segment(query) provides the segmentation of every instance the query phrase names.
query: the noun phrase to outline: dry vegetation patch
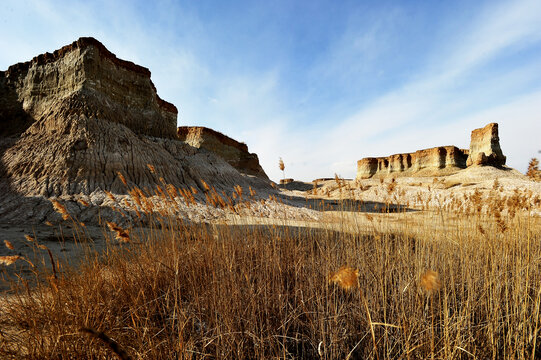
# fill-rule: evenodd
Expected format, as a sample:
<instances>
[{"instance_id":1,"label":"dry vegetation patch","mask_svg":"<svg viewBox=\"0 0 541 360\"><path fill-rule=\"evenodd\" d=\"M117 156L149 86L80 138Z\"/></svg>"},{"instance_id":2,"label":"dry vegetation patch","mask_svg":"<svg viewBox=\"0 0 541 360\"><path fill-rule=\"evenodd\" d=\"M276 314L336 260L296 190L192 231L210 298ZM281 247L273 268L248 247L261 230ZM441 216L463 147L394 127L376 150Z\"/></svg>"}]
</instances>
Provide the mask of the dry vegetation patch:
<instances>
[{"instance_id":1,"label":"dry vegetation patch","mask_svg":"<svg viewBox=\"0 0 541 360\"><path fill-rule=\"evenodd\" d=\"M473 355L479 358L534 358L540 356L539 335L539 313L541 301L541 238L534 218L524 213L500 216L505 228L490 214L473 211L470 217L442 217L435 213L412 229L407 221L385 233L385 215L371 216L367 223L379 223L369 227L344 216L339 227L303 228L275 224L265 225L220 225L196 224L162 218L161 226L130 233L130 241L119 246L112 236L123 229L114 229L107 249L103 255L90 255L80 268L62 271L55 279L51 271L34 274L42 280L32 289L23 281L14 285L13 294L5 299L1 309L0 356L39 358L110 358L114 351L98 335L111 339L130 358L337 358L462 358Z\"/></svg>"},{"instance_id":2,"label":"dry vegetation patch","mask_svg":"<svg viewBox=\"0 0 541 360\"><path fill-rule=\"evenodd\" d=\"M149 220L143 228L127 228L109 221L107 243L104 252L87 252L86 259L77 268L63 264L49 252L50 261L35 265L32 279L18 278L0 307L0 357L55 358L111 358L115 353L121 358L143 359L174 358L382 358L498 358L533 359L541 356L539 315L541 303L541 222L537 214L541 206L541 198L530 190L506 191L499 180L462 194L444 197L435 192L441 180L426 184L428 192L416 194L417 207L437 209L410 212L409 199L400 180L382 181L378 189L382 203L366 203L356 197L356 189L348 182L336 178L334 191L350 200L309 197L314 205L330 211L316 223L299 224L280 216L269 222L257 216L243 217L241 211L258 207L262 200L233 201L247 196L239 186L230 198L207 189L207 205L229 211L231 216L208 223L191 222L175 215L180 201L194 207L193 193L163 186L158 203L135 189L125 205ZM54 205L75 230L84 228L58 200ZM2 266L14 266L24 258L14 254L4 259ZM42 244L32 237L29 242L41 249ZM120 202L116 196L110 193L111 201Z\"/></svg>"}]
</instances>

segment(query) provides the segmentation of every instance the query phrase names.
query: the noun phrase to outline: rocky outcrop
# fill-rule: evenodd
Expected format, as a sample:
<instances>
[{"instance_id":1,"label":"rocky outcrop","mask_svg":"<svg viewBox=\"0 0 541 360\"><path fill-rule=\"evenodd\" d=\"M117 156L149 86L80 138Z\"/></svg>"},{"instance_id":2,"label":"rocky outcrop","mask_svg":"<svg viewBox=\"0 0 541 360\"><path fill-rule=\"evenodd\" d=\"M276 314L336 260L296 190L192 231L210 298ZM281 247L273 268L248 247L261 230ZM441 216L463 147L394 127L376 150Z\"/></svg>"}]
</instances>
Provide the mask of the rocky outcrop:
<instances>
[{"instance_id":1,"label":"rocky outcrop","mask_svg":"<svg viewBox=\"0 0 541 360\"><path fill-rule=\"evenodd\" d=\"M504 166L506 162L506 158L503 154L500 146L498 132L498 123L490 123L484 127L473 130L471 135L470 152L467 161L467 166L478 165L488 165L498 167Z\"/></svg>"},{"instance_id":2,"label":"rocky outcrop","mask_svg":"<svg viewBox=\"0 0 541 360\"><path fill-rule=\"evenodd\" d=\"M51 54L41 55L28 62L11 66L6 72L0 72L0 194L0 221L7 216L18 221L34 221L35 215L31 206L26 214L19 214L19 203L28 203L30 197L48 198L82 195L100 198L105 190L124 195L130 187L153 189L159 184L171 184L177 187L193 187L202 191L206 188L201 179L219 190L230 191L236 184L246 188L250 186L261 191L273 191L268 181L244 176L214 153L201 151L176 139L176 107L158 97L148 69L117 58L95 39L83 38ZM47 212L52 210L50 206L41 211L40 219L47 219ZM118 173L123 175L128 184L124 184Z\"/></svg>"},{"instance_id":3,"label":"rocky outcrop","mask_svg":"<svg viewBox=\"0 0 541 360\"><path fill-rule=\"evenodd\" d=\"M235 168L242 173L268 179L266 174L259 163L257 154L249 152L246 144L237 141L221 133L206 127L190 126L184 126L177 129L177 134L179 139L194 147L205 149L214 153L224 159Z\"/></svg>"},{"instance_id":4,"label":"rocky outcrop","mask_svg":"<svg viewBox=\"0 0 541 360\"><path fill-rule=\"evenodd\" d=\"M453 146L443 146L417 151L413 153L396 154L387 157L371 158L365 158L358 161L357 174L357 178L368 178L377 175L386 175L396 173L414 173L423 170L431 170L436 171L447 168L464 168L466 163L467 155L467 150L463 150Z\"/></svg>"},{"instance_id":5,"label":"rocky outcrop","mask_svg":"<svg viewBox=\"0 0 541 360\"><path fill-rule=\"evenodd\" d=\"M420 150L413 153L407 153L375 158L363 158L357 162L357 179L363 179L375 176L402 175L436 176L447 175L453 171L476 165L502 166L506 163L499 144L498 131L498 126L495 122L480 129L474 130L471 135L470 149L460 149L454 146L446 146Z\"/></svg>"},{"instance_id":6,"label":"rocky outcrop","mask_svg":"<svg viewBox=\"0 0 541 360\"><path fill-rule=\"evenodd\" d=\"M136 133L151 136L175 138L177 111L175 106L161 99L157 94L148 69L128 61L120 60L98 41L92 38L80 38L79 40L52 53L47 53L36 57L30 61L10 66L7 71L0 73L0 92L8 97L1 103L0 123L12 123L11 115L22 110L31 118L40 121L51 116L51 112L67 102L71 102L70 108L75 109L77 114L103 119L125 125Z\"/></svg>"}]
</instances>

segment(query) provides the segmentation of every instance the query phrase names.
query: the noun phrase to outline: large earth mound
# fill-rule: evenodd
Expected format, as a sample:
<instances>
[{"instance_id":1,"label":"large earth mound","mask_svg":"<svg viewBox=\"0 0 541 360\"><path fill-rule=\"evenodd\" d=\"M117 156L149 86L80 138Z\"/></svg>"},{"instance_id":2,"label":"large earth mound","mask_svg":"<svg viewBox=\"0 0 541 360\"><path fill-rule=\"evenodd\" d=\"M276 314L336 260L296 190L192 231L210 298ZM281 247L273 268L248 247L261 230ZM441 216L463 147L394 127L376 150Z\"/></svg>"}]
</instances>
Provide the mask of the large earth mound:
<instances>
[{"instance_id":1,"label":"large earth mound","mask_svg":"<svg viewBox=\"0 0 541 360\"><path fill-rule=\"evenodd\" d=\"M0 222L41 222L50 219L54 213L48 198L75 199L83 197L93 206L104 206L104 191L125 195L130 188L152 189L159 184L170 184L178 188L193 188L203 194L207 184L218 191L231 191L236 184L266 194L274 192L268 179L242 175L223 159L212 152L196 148L177 139L177 108L159 97L151 80L149 70L133 63L119 59L94 38L82 38L52 53L43 54L25 63L19 63L0 73L0 194Z\"/></svg>"}]
</instances>

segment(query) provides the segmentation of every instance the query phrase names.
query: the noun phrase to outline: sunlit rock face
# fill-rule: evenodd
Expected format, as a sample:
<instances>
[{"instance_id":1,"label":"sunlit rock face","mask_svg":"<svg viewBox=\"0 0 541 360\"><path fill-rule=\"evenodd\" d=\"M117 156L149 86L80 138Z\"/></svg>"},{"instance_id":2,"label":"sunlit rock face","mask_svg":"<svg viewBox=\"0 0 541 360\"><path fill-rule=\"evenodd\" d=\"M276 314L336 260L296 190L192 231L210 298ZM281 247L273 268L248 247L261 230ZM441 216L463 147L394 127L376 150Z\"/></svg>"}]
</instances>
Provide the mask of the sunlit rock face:
<instances>
[{"instance_id":1,"label":"sunlit rock face","mask_svg":"<svg viewBox=\"0 0 541 360\"><path fill-rule=\"evenodd\" d=\"M453 146L443 146L417 151L413 153L396 154L387 157L369 158L365 158L358 161L357 178L369 178L375 175L386 175L408 173L415 173L424 170L431 170L436 171L447 168L464 168L466 163L467 154L467 150L463 150Z\"/></svg>"},{"instance_id":2,"label":"sunlit rock face","mask_svg":"<svg viewBox=\"0 0 541 360\"><path fill-rule=\"evenodd\" d=\"M160 137L174 138L176 129L177 110L175 106L163 100L157 95L156 90L150 78L150 71L146 68L118 58L104 47L100 42L92 38L81 38L78 40L54 52L40 55L28 62L14 65L0 75L2 92L11 96L4 101L2 108L8 107L11 111L22 110L35 120L39 121L52 116L55 109L68 104L71 113L104 119L122 124L139 134ZM12 121L6 114L2 114L2 122Z\"/></svg>"},{"instance_id":3,"label":"sunlit rock face","mask_svg":"<svg viewBox=\"0 0 541 360\"><path fill-rule=\"evenodd\" d=\"M472 130L470 149L460 149L454 146L444 146L421 150L411 153L398 154L385 157L376 157L363 158L357 162L357 179L364 179L376 176L381 177L402 175L423 176L432 176L447 175L454 170L459 170L471 166L491 166L500 167L504 165L506 159L501 150L498 135L498 124L492 123L483 128Z\"/></svg>"},{"instance_id":4,"label":"sunlit rock face","mask_svg":"<svg viewBox=\"0 0 541 360\"><path fill-rule=\"evenodd\" d=\"M246 144L237 141L219 132L205 127L193 126L184 126L178 128L177 132L179 139L196 148L203 148L216 154L225 160L236 169L242 173L268 179L266 174L260 164L257 154L249 152Z\"/></svg>"},{"instance_id":5,"label":"sunlit rock face","mask_svg":"<svg viewBox=\"0 0 541 360\"><path fill-rule=\"evenodd\" d=\"M131 62L119 59L94 38L82 38L54 52L40 55L28 62L14 65L4 72L0 72L0 193L15 193L21 196L40 196L48 197L78 194L87 194L106 190L125 194L129 187L152 188L164 182L179 187L192 187L202 189L201 178L218 189L230 190L236 185L257 188L270 188L270 183L242 175L219 156L197 149L177 139L177 107L159 98L151 80L149 70ZM127 181L127 187L119 178L118 173L122 173ZM149 171L148 163L156 170Z\"/></svg>"},{"instance_id":6,"label":"sunlit rock face","mask_svg":"<svg viewBox=\"0 0 541 360\"><path fill-rule=\"evenodd\" d=\"M500 146L498 132L498 123L490 123L484 127L473 130L471 135L470 152L467 162L467 166L478 165L486 165L498 167L504 166L506 162L506 158L503 154Z\"/></svg>"}]
</instances>

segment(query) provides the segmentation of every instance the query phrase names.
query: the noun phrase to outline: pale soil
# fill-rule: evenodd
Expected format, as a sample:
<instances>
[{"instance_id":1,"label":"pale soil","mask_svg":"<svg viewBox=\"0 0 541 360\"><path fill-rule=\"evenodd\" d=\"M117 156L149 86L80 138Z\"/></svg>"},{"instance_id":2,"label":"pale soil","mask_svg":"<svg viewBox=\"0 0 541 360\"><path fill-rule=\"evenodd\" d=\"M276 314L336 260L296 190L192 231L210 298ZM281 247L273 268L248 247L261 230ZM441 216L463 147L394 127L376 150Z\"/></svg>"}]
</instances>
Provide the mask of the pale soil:
<instances>
[{"instance_id":1,"label":"pale soil","mask_svg":"<svg viewBox=\"0 0 541 360\"><path fill-rule=\"evenodd\" d=\"M502 170L491 167L471 167L449 176L431 177L398 177L394 179L396 185L392 191L390 185L394 178L390 177L383 179L369 179L344 181L341 189L334 180L318 183L316 195L331 198L354 198L361 201L386 202L404 205L408 208L420 210L427 209L440 210L456 199L466 204L465 196L470 195L477 191L487 200L496 196L512 196L518 192L522 195L535 197L541 195L541 182L534 182L524 175L513 169ZM534 215L541 216L541 209L537 207L532 210Z\"/></svg>"}]
</instances>

